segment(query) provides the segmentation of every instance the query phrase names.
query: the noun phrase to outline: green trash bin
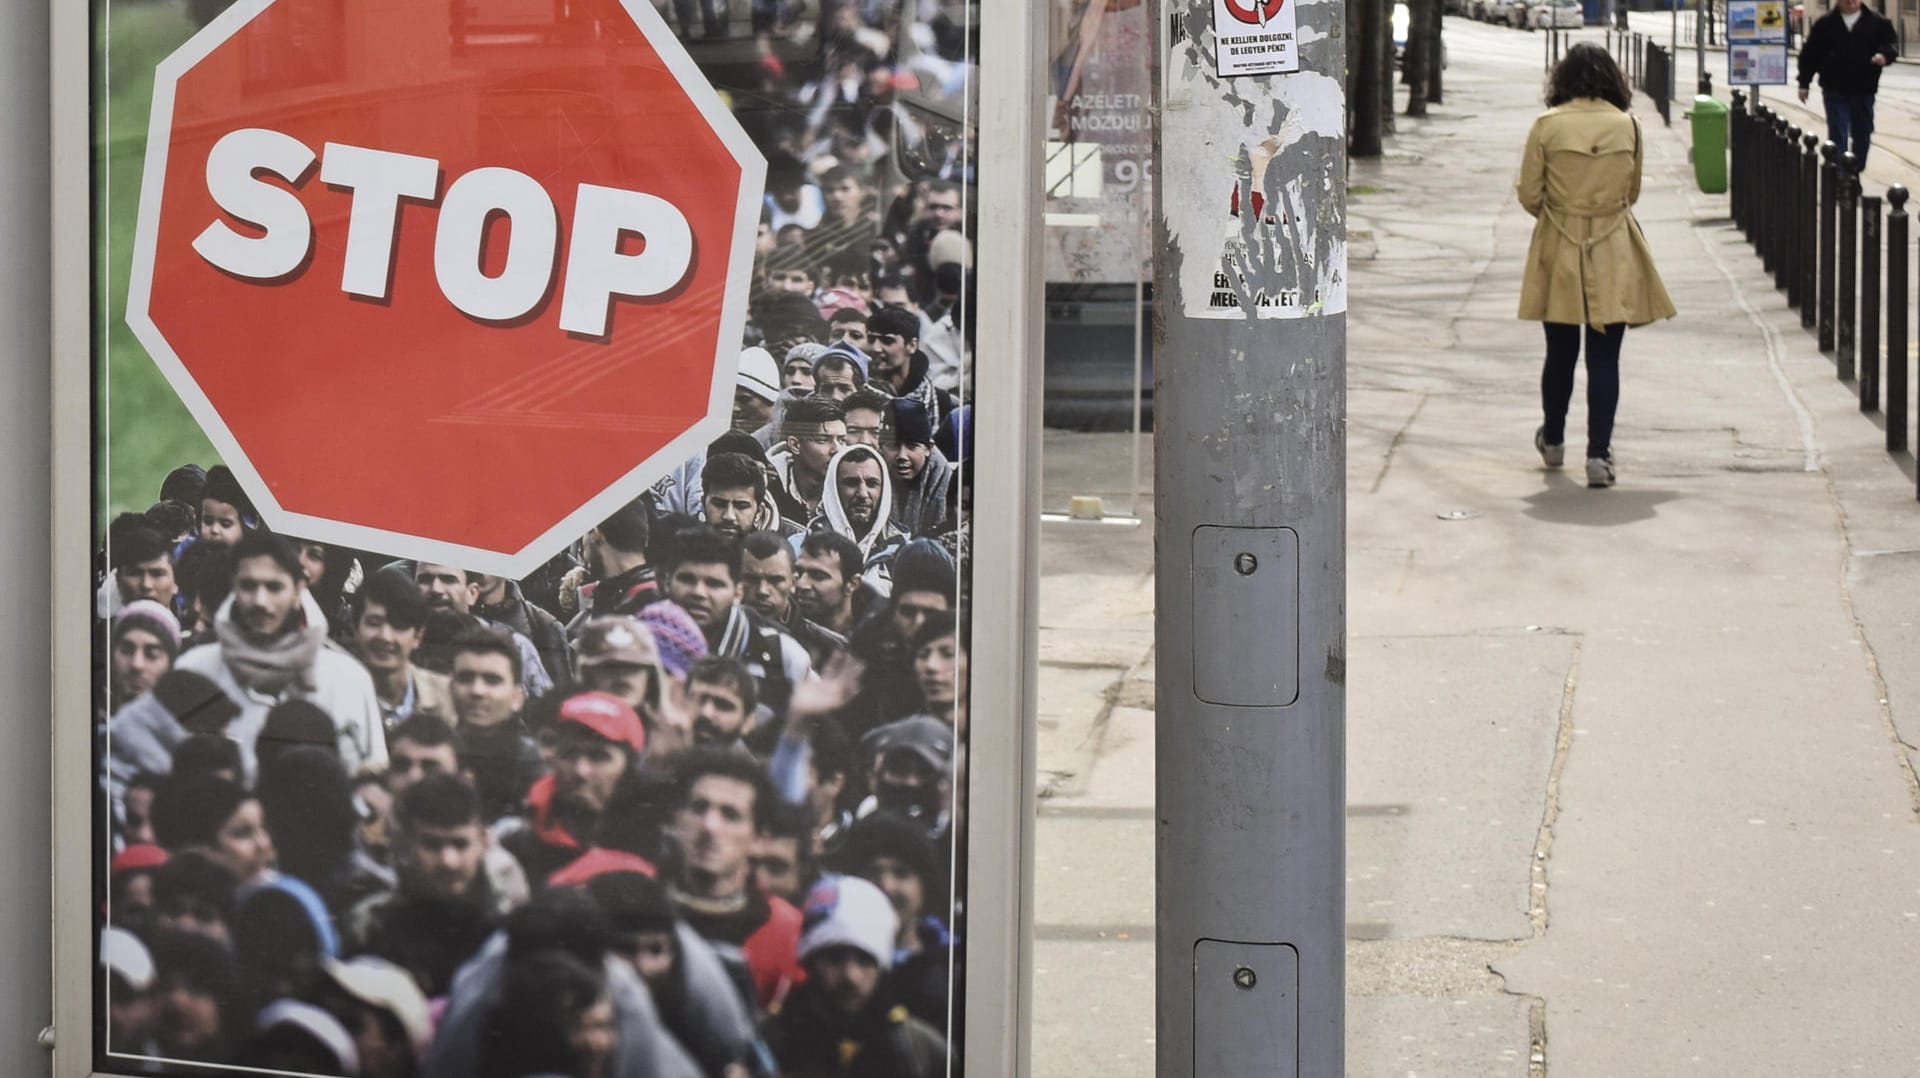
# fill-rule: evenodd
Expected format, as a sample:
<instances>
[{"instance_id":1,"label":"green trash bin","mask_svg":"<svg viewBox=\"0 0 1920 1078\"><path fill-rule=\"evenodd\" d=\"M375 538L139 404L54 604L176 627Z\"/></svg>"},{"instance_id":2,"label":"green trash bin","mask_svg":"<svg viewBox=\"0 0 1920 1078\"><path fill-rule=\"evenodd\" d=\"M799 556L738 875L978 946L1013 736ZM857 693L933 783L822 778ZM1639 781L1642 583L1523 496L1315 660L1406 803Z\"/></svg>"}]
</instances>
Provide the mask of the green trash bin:
<instances>
[{"instance_id":1,"label":"green trash bin","mask_svg":"<svg viewBox=\"0 0 1920 1078\"><path fill-rule=\"evenodd\" d=\"M1685 114L1690 119L1693 144L1691 154L1697 183L1703 193L1718 194L1728 191L1728 175L1727 154L1729 130L1728 106L1710 96L1702 95L1694 99L1692 109Z\"/></svg>"}]
</instances>

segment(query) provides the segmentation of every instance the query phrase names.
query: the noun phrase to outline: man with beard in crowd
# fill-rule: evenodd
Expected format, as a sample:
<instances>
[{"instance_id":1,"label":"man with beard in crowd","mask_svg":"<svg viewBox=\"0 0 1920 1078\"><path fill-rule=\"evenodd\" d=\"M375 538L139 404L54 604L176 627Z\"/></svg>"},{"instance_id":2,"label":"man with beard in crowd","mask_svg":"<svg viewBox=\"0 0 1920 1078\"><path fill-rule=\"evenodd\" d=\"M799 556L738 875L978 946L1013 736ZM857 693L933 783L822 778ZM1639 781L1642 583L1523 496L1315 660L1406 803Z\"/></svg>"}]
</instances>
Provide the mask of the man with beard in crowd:
<instances>
[{"instance_id":1,"label":"man with beard in crowd","mask_svg":"<svg viewBox=\"0 0 1920 1078\"><path fill-rule=\"evenodd\" d=\"M604 692L585 692L564 700L552 724L549 743L553 769L535 781L526 796L528 814L522 827L502 839L526 871L536 888L546 887L549 878L589 849L606 811L623 779L636 769L648 739L638 714L625 701Z\"/></svg>"},{"instance_id":2,"label":"man with beard in crowd","mask_svg":"<svg viewBox=\"0 0 1920 1078\"><path fill-rule=\"evenodd\" d=\"M527 698L521 683L520 652L504 635L493 630L475 628L454 640L451 681L453 702L458 722L459 755L464 767L472 775L486 820L491 821L518 810L527 791L542 771L541 755L521 715Z\"/></svg>"},{"instance_id":3,"label":"man with beard in crowd","mask_svg":"<svg viewBox=\"0 0 1920 1078\"><path fill-rule=\"evenodd\" d=\"M697 749L683 758L676 774L676 811L670 826L680 859L667 889L683 919L718 950L740 979L743 994L761 1008L770 1004L800 977L794 958L801 916L788 902L764 895L753 885L751 859L756 833L772 809L775 796L762 768L750 757L721 750Z\"/></svg>"},{"instance_id":4,"label":"man with beard in crowd","mask_svg":"<svg viewBox=\"0 0 1920 1078\"><path fill-rule=\"evenodd\" d=\"M805 341L788 348L782 361L782 390L796 398L811 395L814 386L813 363L824 350L826 345L813 341Z\"/></svg>"},{"instance_id":5,"label":"man with beard in crowd","mask_svg":"<svg viewBox=\"0 0 1920 1078\"><path fill-rule=\"evenodd\" d=\"M341 925L348 955L370 954L388 960L408 972L427 996L443 996L450 989L455 971L475 952L513 907L510 897L497 889L485 868L492 840L482 818L480 799L468 781L460 775L439 773L415 779L398 793L394 812L393 853L398 881L398 890L368 897L348 912Z\"/></svg>"},{"instance_id":6,"label":"man with beard in crowd","mask_svg":"<svg viewBox=\"0 0 1920 1078\"><path fill-rule=\"evenodd\" d=\"M590 617L632 616L648 605L663 598L646 551L651 538L650 513L644 499L634 499L587 533L583 541L587 568L596 583L581 589L581 614L569 628L569 635L575 637Z\"/></svg>"},{"instance_id":7,"label":"man with beard in crowd","mask_svg":"<svg viewBox=\"0 0 1920 1078\"><path fill-rule=\"evenodd\" d=\"M571 656L565 630L554 616L525 597L518 583L502 576L471 574L477 586L477 596L470 612L493 626L505 629L532 642L544 671L550 675L554 689L564 693L570 688Z\"/></svg>"},{"instance_id":8,"label":"man with beard in crowd","mask_svg":"<svg viewBox=\"0 0 1920 1078\"><path fill-rule=\"evenodd\" d=\"M577 652L578 690L607 693L624 701L645 719L649 713L659 708L668 676L654 634L637 618L625 616L609 616L590 619L581 632Z\"/></svg>"},{"instance_id":9,"label":"man with beard in crowd","mask_svg":"<svg viewBox=\"0 0 1920 1078\"><path fill-rule=\"evenodd\" d=\"M702 515L706 524L735 541L764 526L788 535L800 534L799 524L784 519L776 499L770 497L766 470L750 456L737 453L716 453L709 456L701 472L702 493L701 498Z\"/></svg>"},{"instance_id":10,"label":"man with beard in crowd","mask_svg":"<svg viewBox=\"0 0 1920 1078\"><path fill-rule=\"evenodd\" d=\"M793 600L796 567L793 547L788 540L769 532L761 531L748 534L743 541L742 597L747 606L783 627L805 647L816 670L834 653L846 645L845 638L804 617Z\"/></svg>"},{"instance_id":11,"label":"man with beard in crowd","mask_svg":"<svg viewBox=\"0 0 1920 1078\"><path fill-rule=\"evenodd\" d=\"M215 616L216 643L188 650L175 661L175 668L204 676L222 689L241 710L224 732L239 746L246 776L255 771L255 744L270 707L285 700L302 699L312 702L334 720L341 762L350 773L362 766L385 767L387 754L378 700L369 673L350 656L328 644L326 619L305 588L298 554L285 538L263 531L253 531L235 544L232 594Z\"/></svg>"},{"instance_id":12,"label":"man with beard in crowd","mask_svg":"<svg viewBox=\"0 0 1920 1078\"><path fill-rule=\"evenodd\" d=\"M109 706L112 711L151 689L170 670L183 642L178 621L167 607L151 599L137 599L123 607L113 618L109 678Z\"/></svg>"},{"instance_id":13,"label":"man with beard in crowd","mask_svg":"<svg viewBox=\"0 0 1920 1078\"><path fill-rule=\"evenodd\" d=\"M756 686L744 666L735 659L708 657L697 662L688 673L687 699L693 713L693 735L695 745L754 755L746 739L758 726Z\"/></svg>"},{"instance_id":14,"label":"man with beard in crowd","mask_svg":"<svg viewBox=\"0 0 1920 1078\"><path fill-rule=\"evenodd\" d=\"M832 345L815 360L812 398L841 403L866 384L866 372L869 361L864 349L843 338Z\"/></svg>"},{"instance_id":15,"label":"man with beard in crowd","mask_svg":"<svg viewBox=\"0 0 1920 1078\"><path fill-rule=\"evenodd\" d=\"M919 349L920 317L912 312L895 308L881 308L867 320L872 362L869 378L896 397L910 397L918 400L925 409L932 432L937 433L956 404L947 392L935 386L928 376L929 360Z\"/></svg>"},{"instance_id":16,"label":"man with beard in crowd","mask_svg":"<svg viewBox=\"0 0 1920 1078\"><path fill-rule=\"evenodd\" d=\"M497 631L510 640L520 654L520 682L529 697L538 697L553 689L555 683L533 642L525 635L477 614L474 609L479 600L481 591L480 576L449 565L420 561L414 565L414 580L426 601L430 611L450 611L473 626Z\"/></svg>"},{"instance_id":17,"label":"man with beard in crowd","mask_svg":"<svg viewBox=\"0 0 1920 1078\"><path fill-rule=\"evenodd\" d=\"M828 339L830 344L844 343L861 350L863 354L867 344L866 321L871 312L854 307L846 307L835 312L828 320Z\"/></svg>"},{"instance_id":18,"label":"man with beard in crowd","mask_svg":"<svg viewBox=\"0 0 1920 1078\"><path fill-rule=\"evenodd\" d=\"M892 498L885 460L876 448L850 444L836 454L828 466L832 479L820 514L809 524L809 532L831 531L849 538L862 553L863 575L880 592L887 592L891 560L906 536L890 522Z\"/></svg>"},{"instance_id":19,"label":"man with beard in crowd","mask_svg":"<svg viewBox=\"0 0 1920 1078\"><path fill-rule=\"evenodd\" d=\"M815 885L804 904L806 929L798 948L807 977L762 1024L762 1036L785 1073L821 1078L934 1078L947 1074L947 1044L941 1034L897 1004L890 978L897 918L886 897L873 884L857 877L830 877Z\"/></svg>"},{"instance_id":20,"label":"man with beard in crowd","mask_svg":"<svg viewBox=\"0 0 1920 1078\"><path fill-rule=\"evenodd\" d=\"M876 726L916 712L921 700L910 642L932 615L952 612L956 583L953 562L944 549L930 539L909 542L894 559L889 602L865 616L850 635L848 651L864 665L859 694L841 713L850 735L857 737Z\"/></svg>"},{"instance_id":21,"label":"man with beard in crowd","mask_svg":"<svg viewBox=\"0 0 1920 1078\"><path fill-rule=\"evenodd\" d=\"M808 520L819 511L826 479L828 461L846 441L846 425L841 406L829 400L806 398L792 402L787 408L782 423L783 442L768 454L779 481L772 494L784 518L799 521Z\"/></svg>"},{"instance_id":22,"label":"man with beard in crowd","mask_svg":"<svg viewBox=\"0 0 1920 1078\"><path fill-rule=\"evenodd\" d=\"M857 816L885 810L915 821L929 838L944 842L949 838L955 736L951 728L930 716L916 715L874 728L860 741L860 754L869 766L868 785L871 794Z\"/></svg>"},{"instance_id":23,"label":"man with beard in crowd","mask_svg":"<svg viewBox=\"0 0 1920 1078\"><path fill-rule=\"evenodd\" d=\"M886 811L877 811L855 822L836 851L833 860L839 871L868 880L886 895L899 919L891 977L898 998L916 1016L931 1024L944 1025L947 1019L953 938L944 919L932 911L946 909L938 882L942 877L933 845L917 821Z\"/></svg>"},{"instance_id":24,"label":"man with beard in crowd","mask_svg":"<svg viewBox=\"0 0 1920 1078\"><path fill-rule=\"evenodd\" d=\"M179 613L183 636L183 649L213 638L213 617L230 592L233 571L231 547L195 541L180 552L174 566Z\"/></svg>"},{"instance_id":25,"label":"man with beard in crowd","mask_svg":"<svg viewBox=\"0 0 1920 1078\"><path fill-rule=\"evenodd\" d=\"M590 877L584 888L606 915L612 952L630 964L650 992L670 1033L712 1076L738 1078L772 1074L771 1061L758 1041L751 1004L740 996L712 945L677 918L661 883L638 871L609 870Z\"/></svg>"},{"instance_id":26,"label":"man with beard in crowd","mask_svg":"<svg viewBox=\"0 0 1920 1078\"><path fill-rule=\"evenodd\" d=\"M891 462L894 481L894 499L891 518L895 526L908 535L919 536L936 534L945 530L950 485L953 477L953 467L933 444L933 432L924 408L916 398L904 397L890 402L886 425L882 434L881 449Z\"/></svg>"},{"instance_id":27,"label":"man with beard in crowd","mask_svg":"<svg viewBox=\"0 0 1920 1078\"><path fill-rule=\"evenodd\" d=\"M882 434L887 424L888 413L893 399L886 393L871 386L864 386L845 400L842 405L846 420L848 444L857 444L880 448Z\"/></svg>"},{"instance_id":28,"label":"man with beard in crowd","mask_svg":"<svg viewBox=\"0 0 1920 1078\"><path fill-rule=\"evenodd\" d=\"M742 350L736 381L730 427L739 433L750 434L766 426L772 420L774 404L779 398L781 381L778 364L764 348L752 347Z\"/></svg>"},{"instance_id":29,"label":"man with beard in crowd","mask_svg":"<svg viewBox=\"0 0 1920 1078\"><path fill-rule=\"evenodd\" d=\"M754 677L759 698L776 718L783 718L791 688L812 674L811 660L804 646L782 627L740 603L741 548L709 528L695 525L676 536L672 546L672 563L667 567L668 598L683 609L701 628L712 655L739 659Z\"/></svg>"},{"instance_id":30,"label":"man with beard in crowd","mask_svg":"<svg viewBox=\"0 0 1920 1078\"><path fill-rule=\"evenodd\" d=\"M798 613L812 623L843 638L849 637L859 619L866 614L874 593L862 587L861 576L864 560L858 546L845 536L833 531L816 531L807 535L800 545L795 567L794 604Z\"/></svg>"},{"instance_id":31,"label":"man with beard in crowd","mask_svg":"<svg viewBox=\"0 0 1920 1078\"><path fill-rule=\"evenodd\" d=\"M820 179L826 210L817 227L808 232L807 252L814 264L825 265L847 250L858 252L863 259L877 233L866 179L855 169L842 165L831 169Z\"/></svg>"},{"instance_id":32,"label":"man with beard in crowd","mask_svg":"<svg viewBox=\"0 0 1920 1078\"><path fill-rule=\"evenodd\" d=\"M355 594L351 602L355 650L373 678L383 722L389 732L414 715L431 715L450 722L455 716L449 677L413 664L412 657L421 645L428 609L425 598L400 569L389 568L375 572Z\"/></svg>"},{"instance_id":33,"label":"man with beard in crowd","mask_svg":"<svg viewBox=\"0 0 1920 1078\"><path fill-rule=\"evenodd\" d=\"M109 527L108 543L110 571L108 581L102 587L97 611L100 616L110 617L126 604L141 599L151 600L175 612L177 595L172 542L141 514L125 513L115 518Z\"/></svg>"}]
</instances>

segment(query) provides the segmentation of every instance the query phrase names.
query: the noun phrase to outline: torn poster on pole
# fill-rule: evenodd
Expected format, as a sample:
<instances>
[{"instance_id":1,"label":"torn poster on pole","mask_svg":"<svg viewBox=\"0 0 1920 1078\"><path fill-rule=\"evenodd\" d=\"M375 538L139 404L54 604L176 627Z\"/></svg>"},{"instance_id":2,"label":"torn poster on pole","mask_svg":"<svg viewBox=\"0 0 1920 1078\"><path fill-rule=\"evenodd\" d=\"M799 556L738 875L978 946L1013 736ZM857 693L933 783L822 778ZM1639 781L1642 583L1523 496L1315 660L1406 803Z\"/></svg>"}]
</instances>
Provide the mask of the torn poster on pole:
<instances>
[{"instance_id":1,"label":"torn poster on pole","mask_svg":"<svg viewBox=\"0 0 1920 1078\"><path fill-rule=\"evenodd\" d=\"M1178 190L1204 193L1203 197L1168 200L1162 209L1165 248L1178 251L1179 303L1185 317L1223 319L1300 319L1342 314L1348 309L1344 200L1333 196L1345 186L1345 117L1342 81L1315 69L1290 74L1284 101L1259 83L1241 82L1210 69L1204 34L1177 34L1170 42L1162 67L1164 109L1170 113L1196 107L1212 95L1253 112L1259 122L1256 134L1226 122L1212 129L1190 124L1170 126L1162 133L1161 179ZM1223 28L1247 15L1292 27L1298 0L1257 0L1211 0L1216 13L1215 56L1226 57L1232 40ZM1325 40L1314 28L1318 12L1308 9L1306 47ZM1305 0L1312 4L1333 4L1337 0Z\"/></svg>"}]
</instances>

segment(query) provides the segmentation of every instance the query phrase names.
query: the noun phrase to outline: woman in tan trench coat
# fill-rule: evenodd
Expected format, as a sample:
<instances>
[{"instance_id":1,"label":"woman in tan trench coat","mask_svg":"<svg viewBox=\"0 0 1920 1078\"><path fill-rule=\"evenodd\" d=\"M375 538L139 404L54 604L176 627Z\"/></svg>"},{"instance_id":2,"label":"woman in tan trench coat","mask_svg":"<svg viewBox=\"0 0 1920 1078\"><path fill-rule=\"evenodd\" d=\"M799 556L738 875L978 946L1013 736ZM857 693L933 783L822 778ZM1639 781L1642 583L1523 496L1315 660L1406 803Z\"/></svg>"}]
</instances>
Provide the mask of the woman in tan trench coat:
<instances>
[{"instance_id":1,"label":"woman in tan trench coat","mask_svg":"<svg viewBox=\"0 0 1920 1078\"><path fill-rule=\"evenodd\" d=\"M1640 193L1642 162L1640 129L1628 110L1631 90L1610 55L1596 45L1574 44L1548 80L1547 111L1536 119L1528 139L1517 188L1520 204L1536 218L1517 316L1545 323L1546 355L1542 381L1543 421L1534 442L1548 468L1564 462L1565 423L1584 333L1588 382L1587 477L1590 487L1610 487L1616 480L1610 439L1619 395L1619 354L1626 328L1673 316L1675 311L1654 266L1648 244L1630 209Z\"/></svg>"}]
</instances>

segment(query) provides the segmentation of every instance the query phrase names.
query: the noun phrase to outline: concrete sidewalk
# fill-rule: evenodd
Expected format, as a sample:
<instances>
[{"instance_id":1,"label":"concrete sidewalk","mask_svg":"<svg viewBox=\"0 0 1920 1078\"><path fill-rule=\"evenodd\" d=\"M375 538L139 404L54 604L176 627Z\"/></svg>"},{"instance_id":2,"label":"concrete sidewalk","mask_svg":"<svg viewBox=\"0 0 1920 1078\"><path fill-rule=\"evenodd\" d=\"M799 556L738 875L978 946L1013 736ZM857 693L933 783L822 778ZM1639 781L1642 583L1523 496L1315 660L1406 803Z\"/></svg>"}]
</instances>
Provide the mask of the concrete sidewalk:
<instances>
[{"instance_id":1,"label":"concrete sidewalk","mask_svg":"<svg viewBox=\"0 0 1920 1078\"><path fill-rule=\"evenodd\" d=\"M1909 461L1895 462L1726 220L1725 202L1694 191L1681 136L1645 119L1647 175L1639 213L1681 317L1628 334L1613 491L1591 491L1534 455L1540 328L1513 318L1530 225L1510 187L1539 92L1538 55L1508 31L1449 23L1448 102L1425 121L1402 120L1384 161L1356 164L1351 218L1348 1073L1387 1076L1920 1075L1920 805L1911 747L1920 741L1920 521ZM1043 532L1041 810L1037 856L1035 1074L1044 1078L1153 1074L1152 536L1146 527L1048 524ZM1120 492L1126 443L1115 436L1049 435L1047 495ZM1577 401L1570 442L1585 433Z\"/></svg>"}]
</instances>

